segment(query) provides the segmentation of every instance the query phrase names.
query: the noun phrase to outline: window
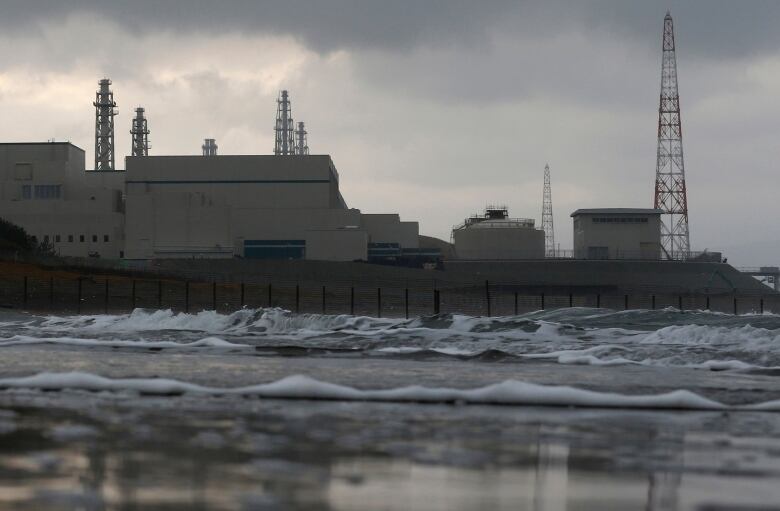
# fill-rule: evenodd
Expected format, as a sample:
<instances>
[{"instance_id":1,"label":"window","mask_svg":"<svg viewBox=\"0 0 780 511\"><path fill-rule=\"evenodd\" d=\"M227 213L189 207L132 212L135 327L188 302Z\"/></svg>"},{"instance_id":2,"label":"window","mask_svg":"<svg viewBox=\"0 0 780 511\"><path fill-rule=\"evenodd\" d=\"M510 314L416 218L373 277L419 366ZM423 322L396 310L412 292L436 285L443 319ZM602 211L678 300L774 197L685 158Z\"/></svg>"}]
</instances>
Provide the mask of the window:
<instances>
[{"instance_id":1,"label":"window","mask_svg":"<svg viewBox=\"0 0 780 511\"><path fill-rule=\"evenodd\" d=\"M96 235L92 235L92 242L97 242L98 240L98 236Z\"/></svg>"},{"instance_id":2,"label":"window","mask_svg":"<svg viewBox=\"0 0 780 511\"><path fill-rule=\"evenodd\" d=\"M34 185L34 199L59 199L61 195L61 185Z\"/></svg>"},{"instance_id":3,"label":"window","mask_svg":"<svg viewBox=\"0 0 780 511\"><path fill-rule=\"evenodd\" d=\"M72 235L68 235L68 242L73 242L74 240L74 236Z\"/></svg>"},{"instance_id":4,"label":"window","mask_svg":"<svg viewBox=\"0 0 780 511\"><path fill-rule=\"evenodd\" d=\"M32 193L32 189L31 185L22 185L21 189L21 193L22 199L27 200L31 199Z\"/></svg>"},{"instance_id":5,"label":"window","mask_svg":"<svg viewBox=\"0 0 780 511\"><path fill-rule=\"evenodd\" d=\"M104 235L103 240L105 242L109 242L109 235Z\"/></svg>"},{"instance_id":6,"label":"window","mask_svg":"<svg viewBox=\"0 0 780 511\"><path fill-rule=\"evenodd\" d=\"M61 243L61 236L59 235L55 235L55 242L59 243L60 241Z\"/></svg>"},{"instance_id":7,"label":"window","mask_svg":"<svg viewBox=\"0 0 780 511\"><path fill-rule=\"evenodd\" d=\"M80 242L84 242L85 241L85 237L84 235L80 235Z\"/></svg>"}]
</instances>

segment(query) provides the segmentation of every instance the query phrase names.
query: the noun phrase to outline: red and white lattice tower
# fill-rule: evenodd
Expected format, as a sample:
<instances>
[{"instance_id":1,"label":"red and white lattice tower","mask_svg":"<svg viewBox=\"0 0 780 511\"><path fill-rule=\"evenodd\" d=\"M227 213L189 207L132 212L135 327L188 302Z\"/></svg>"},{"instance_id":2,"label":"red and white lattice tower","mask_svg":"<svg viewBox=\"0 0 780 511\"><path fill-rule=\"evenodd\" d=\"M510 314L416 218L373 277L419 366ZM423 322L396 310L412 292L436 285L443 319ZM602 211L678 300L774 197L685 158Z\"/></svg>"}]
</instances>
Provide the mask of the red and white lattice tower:
<instances>
[{"instance_id":1,"label":"red and white lattice tower","mask_svg":"<svg viewBox=\"0 0 780 511\"><path fill-rule=\"evenodd\" d=\"M671 15L667 12L664 20L661 87L660 96L658 131L657 160L654 207L663 211L661 227L661 245L666 257L670 259L684 259L688 257L690 250L687 197L684 167L681 122L673 23Z\"/></svg>"}]
</instances>

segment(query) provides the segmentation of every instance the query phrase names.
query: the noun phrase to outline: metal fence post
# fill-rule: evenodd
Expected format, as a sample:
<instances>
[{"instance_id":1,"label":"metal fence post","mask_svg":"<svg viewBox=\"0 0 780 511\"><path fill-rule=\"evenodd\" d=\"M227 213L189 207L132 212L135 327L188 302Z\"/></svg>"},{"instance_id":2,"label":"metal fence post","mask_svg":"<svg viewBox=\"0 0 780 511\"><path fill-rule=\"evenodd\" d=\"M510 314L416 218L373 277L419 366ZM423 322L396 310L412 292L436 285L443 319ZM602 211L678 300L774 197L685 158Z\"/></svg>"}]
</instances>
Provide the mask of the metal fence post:
<instances>
[{"instance_id":1,"label":"metal fence post","mask_svg":"<svg viewBox=\"0 0 780 511\"><path fill-rule=\"evenodd\" d=\"M185 313L189 313L189 281L185 281Z\"/></svg>"},{"instance_id":2,"label":"metal fence post","mask_svg":"<svg viewBox=\"0 0 780 511\"><path fill-rule=\"evenodd\" d=\"M217 285L216 281L214 281L212 287L212 301L213 309L216 313L217 307Z\"/></svg>"},{"instance_id":3,"label":"metal fence post","mask_svg":"<svg viewBox=\"0 0 780 511\"><path fill-rule=\"evenodd\" d=\"M272 285L270 282L268 285L268 297L267 295L268 301L268 307L271 308L272 306Z\"/></svg>"},{"instance_id":4,"label":"metal fence post","mask_svg":"<svg viewBox=\"0 0 780 511\"><path fill-rule=\"evenodd\" d=\"M132 309L136 309L136 280L134 279L132 280L131 297L131 303Z\"/></svg>"},{"instance_id":5,"label":"metal fence post","mask_svg":"<svg viewBox=\"0 0 780 511\"><path fill-rule=\"evenodd\" d=\"M106 276L105 283L104 304L104 313L106 314L108 313L109 303L109 281L107 277Z\"/></svg>"},{"instance_id":6,"label":"metal fence post","mask_svg":"<svg viewBox=\"0 0 780 511\"><path fill-rule=\"evenodd\" d=\"M486 308L487 316L490 317L492 316L491 311L491 305L490 294L489 281L485 280L485 288Z\"/></svg>"},{"instance_id":7,"label":"metal fence post","mask_svg":"<svg viewBox=\"0 0 780 511\"><path fill-rule=\"evenodd\" d=\"M542 292L540 296L541 300L541 310L545 310L545 294L543 293Z\"/></svg>"},{"instance_id":8,"label":"metal fence post","mask_svg":"<svg viewBox=\"0 0 780 511\"><path fill-rule=\"evenodd\" d=\"M569 293L569 308L572 308L573 306L573 293Z\"/></svg>"},{"instance_id":9,"label":"metal fence post","mask_svg":"<svg viewBox=\"0 0 780 511\"><path fill-rule=\"evenodd\" d=\"M706 310L710 310L710 297L708 294L706 297L706 304L705 308Z\"/></svg>"},{"instance_id":10,"label":"metal fence post","mask_svg":"<svg viewBox=\"0 0 780 511\"><path fill-rule=\"evenodd\" d=\"M624 310L628 310L629 306L629 298L627 294L625 295L624 296Z\"/></svg>"},{"instance_id":11,"label":"metal fence post","mask_svg":"<svg viewBox=\"0 0 780 511\"><path fill-rule=\"evenodd\" d=\"M245 305L245 284L242 282L240 285L240 306L242 309Z\"/></svg>"},{"instance_id":12,"label":"metal fence post","mask_svg":"<svg viewBox=\"0 0 780 511\"><path fill-rule=\"evenodd\" d=\"M404 302L405 308L405 318L408 319L409 317L409 289L405 288Z\"/></svg>"},{"instance_id":13,"label":"metal fence post","mask_svg":"<svg viewBox=\"0 0 780 511\"><path fill-rule=\"evenodd\" d=\"M596 308L600 308L601 306L601 298L600 294L597 294L596 297Z\"/></svg>"},{"instance_id":14,"label":"metal fence post","mask_svg":"<svg viewBox=\"0 0 780 511\"><path fill-rule=\"evenodd\" d=\"M300 312L300 288L299 284L296 284L295 289L295 312L298 313Z\"/></svg>"},{"instance_id":15,"label":"metal fence post","mask_svg":"<svg viewBox=\"0 0 780 511\"><path fill-rule=\"evenodd\" d=\"M657 296L653 295L651 297L651 310L655 310L656 306L656 297Z\"/></svg>"},{"instance_id":16,"label":"metal fence post","mask_svg":"<svg viewBox=\"0 0 780 511\"><path fill-rule=\"evenodd\" d=\"M516 290L514 293L514 315L517 316L518 314L518 293Z\"/></svg>"},{"instance_id":17,"label":"metal fence post","mask_svg":"<svg viewBox=\"0 0 780 511\"><path fill-rule=\"evenodd\" d=\"M679 312L683 312L683 300L681 295L678 295L678 309L681 311Z\"/></svg>"},{"instance_id":18,"label":"metal fence post","mask_svg":"<svg viewBox=\"0 0 780 511\"><path fill-rule=\"evenodd\" d=\"M440 290L436 289L434 289L434 295L433 293L434 303L434 314L436 315L440 314Z\"/></svg>"},{"instance_id":19,"label":"metal fence post","mask_svg":"<svg viewBox=\"0 0 780 511\"><path fill-rule=\"evenodd\" d=\"M324 284L322 287L322 314L325 315L326 313L326 287Z\"/></svg>"},{"instance_id":20,"label":"metal fence post","mask_svg":"<svg viewBox=\"0 0 780 511\"><path fill-rule=\"evenodd\" d=\"M350 287L350 315L354 316L354 313L355 309L354 307L355 303L355 298L354 287Z\"/></svg>"},{"instance_id":21,"label":"metal fence post","mask_svg":"<svg viewBox=\"0 0 780 511\"><path fill-rule=\"evenodd\" d=\"M382 305L381 298L382 298L381 293L381 287L377 288L377 318L380 318L381 316Z\"/></svg>"},{"instance_id":22,"label":"metal fence post","mask_svg":"<svg viewBox=\"0 0 780 511\"><path fill-rule=\"evenodd\" d=\"M733 301L733 311L734 315L737 315L738 313L738 305L737 298L738 297L734 296Z\"/></svg>"}]
</instances>

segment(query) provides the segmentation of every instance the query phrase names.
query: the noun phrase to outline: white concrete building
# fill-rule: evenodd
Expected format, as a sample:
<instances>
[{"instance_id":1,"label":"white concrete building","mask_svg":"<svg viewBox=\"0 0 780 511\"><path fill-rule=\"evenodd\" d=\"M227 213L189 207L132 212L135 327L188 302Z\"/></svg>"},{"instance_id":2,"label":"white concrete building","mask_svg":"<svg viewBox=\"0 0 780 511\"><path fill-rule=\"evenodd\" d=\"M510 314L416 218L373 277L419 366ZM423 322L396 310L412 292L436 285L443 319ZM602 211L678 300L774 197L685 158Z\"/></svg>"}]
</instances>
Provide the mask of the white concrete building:
<instances>
[{"instance_id":1,"label":"white concrete building","mask_svg":"<svg viewBox=\"0 0 780 511\"><path fill-rule=\"evenodd\" d=\"M600 209L580 209L572 213L574 231L573 238L574 259L645 259L656 260L661 258L661 246L660 241L661 225L660 216L663 211L654 209L618 208L604 208Z\"/></svg>"},{"instance_id":2,"label":"white concrete building","mask_svg":"<svg viewBox=\"0 0 780 511\"><path fill-rule=\"evenodd\" d=\"M508 210L504 207L488 207L482 216L472 216L453 229L452 234L456 259L465 260L503 260L544 259L544 231L535 228L533 219L508 218Z\"/></svg>"},{"instance_id":3,"label":"white concrete building","mask_svg":"<svg viewBox=\"0 0 780 511\"><path fill-rule=\"evenodd\" d=\"M84 170L84 151L68 143L35 143L31 144L0 144L0 216L21 226L42 241L50 241L61 255L138 259L195 257L338 260L369 260L372 247L393 245L399 253L418 250L418 222L401 222L397 214L364 214L348 207L339 190L339 176L329 156L163 156L127 157L126 171L100 172Z\"/></svg>"},{"instance_id":4,"label":"white concrete building","mask_svg":"<svg viewBox=\"0 0 780 511\"><path fill-rule=\"evenodd\" d=\"M85 172L85 155L83 150L69 143L0 143L0 217L19 225L38 240L51 243L57 253L67 256L82 256L97 255L114 258L121 257L124 247L124 220L122 195L124 187L124 172Z\"/></svg>"}]
</instances>

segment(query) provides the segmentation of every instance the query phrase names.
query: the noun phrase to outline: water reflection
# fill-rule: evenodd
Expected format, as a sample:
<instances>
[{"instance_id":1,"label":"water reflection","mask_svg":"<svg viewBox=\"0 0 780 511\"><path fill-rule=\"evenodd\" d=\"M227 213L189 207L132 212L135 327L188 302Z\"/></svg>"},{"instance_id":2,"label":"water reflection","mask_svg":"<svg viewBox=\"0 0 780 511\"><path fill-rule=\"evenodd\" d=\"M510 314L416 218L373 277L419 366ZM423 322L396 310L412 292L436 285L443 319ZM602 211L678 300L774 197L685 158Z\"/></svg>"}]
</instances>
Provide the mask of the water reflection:
<instances>
[{"instance_id":1,"label":"water reflection","mask_svg":"<svg viewBox=\"0 0 780 511\"><path fill-rule=\"evenodd\" d=\"M30 408L12 410L14 428L3 428L0 437L0 509L71 509L98 510L147 508L188 509L322 509L531 510L535 511L594 510L686 510L756 506L780 501L779 420L770 414L667 413L509 409L485 407L431 407L353 403L349 404L292 402L237 412L186 413L173 411L176 398L168 398L171 403L143 412L106 408L80 412Z\"/></svg>"}]
</instances>

